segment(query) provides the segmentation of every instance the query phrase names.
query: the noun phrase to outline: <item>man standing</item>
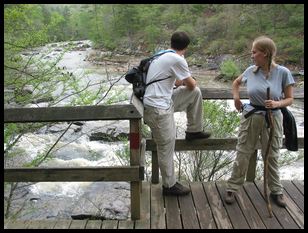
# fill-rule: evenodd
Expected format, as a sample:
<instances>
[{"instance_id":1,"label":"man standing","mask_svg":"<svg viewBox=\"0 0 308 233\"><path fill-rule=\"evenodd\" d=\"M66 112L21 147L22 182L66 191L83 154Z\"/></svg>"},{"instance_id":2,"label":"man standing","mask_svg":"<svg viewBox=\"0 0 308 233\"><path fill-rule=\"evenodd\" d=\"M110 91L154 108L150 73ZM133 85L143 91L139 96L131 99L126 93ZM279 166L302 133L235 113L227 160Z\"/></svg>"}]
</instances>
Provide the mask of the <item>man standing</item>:
<instances>
[{"instance_id":1,"label":"man standing","mask_svg":"<svg viewBox=\"0 0 308 233\"><path fill-rule=\"evenodd\" d=\"M187 119L186 140L206 138L210 137L210 133L203 132L203 118L202 95L200 90L196 85L196 80L192 78L186 61L184 55L190 42L189 36L184 32L175 32L171 38L171 52L167 52L153 60L149 68L147 76L147 83L159 79L165 79L147 86L143 100L144 106L144 121L151 129L153 138L157 145L158 162L162 177L163 187L163 195L185 195L190 193L190 189L177 182L175 177L173 156L175 144L176 130L174 119L174 112L185 111L187 114Z\"/></svg>"}]
</instances>

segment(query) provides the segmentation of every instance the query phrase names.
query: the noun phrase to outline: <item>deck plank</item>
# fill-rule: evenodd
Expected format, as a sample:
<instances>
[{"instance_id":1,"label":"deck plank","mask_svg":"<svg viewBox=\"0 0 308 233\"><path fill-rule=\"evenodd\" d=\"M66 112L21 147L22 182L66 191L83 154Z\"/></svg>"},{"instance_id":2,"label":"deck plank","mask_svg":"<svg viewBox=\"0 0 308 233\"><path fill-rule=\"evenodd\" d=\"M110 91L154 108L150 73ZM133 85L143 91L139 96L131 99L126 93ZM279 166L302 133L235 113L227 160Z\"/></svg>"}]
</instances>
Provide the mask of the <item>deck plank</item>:
<instances>
[{"instance_id":1,"label":"deck plank","mask_svg":"<svg viewBox=\"0 0 308 233\"><path fill-rule=\"evenodd\" d=\"M166 227L165 218L165 214L164 203L162 195L162 189L161 184L152 184L151 187L151 222L151 229L165 229Z\"/></svg>"},{"instance_id":2,"label":"deck plank","mask_svg":"<svg viewBox=\"0 0 308 233\"><path fill-rule=\"evenodd\" d=\"M165 202L166 216L166 228L169 229L182 229L182 226L180 212L180 208L178 202L178 198L174 196L165 196L164 198Z\"/></svg>"},{"instance_id":3,"label":"deck plank","mask_svg":"<svg viewBox=\"0 0 308 233\"><path fill-rule=\"evenodd\" d=\"M276 205L270 198L270 200L272 208L273 213L284 229L296 229L300 228L298 226L290 215L286 209L287 208L282 208ZM264 198L264 186L263 181L255 181L256 185L260 192L263 198ZM267 192L270 193L270 191Z\"/></svg>"},{"instance_id":4,"label":"deck plank","mask_svg":"<svg viewBox=\"0 0 308 233\"><path fill-rule=\"evenodd\" d=\"M303 213L304 211L304 196L296 187L291 181L284 180L282 181L281 181L284 188L289 195L292 199L302 211Z\"/></svg>"},{"instance_id":5,"label":"deck plank","mask_svg":"<svg viewBox=\"0 0 308 233\"><path fill-rule=\"evenodd\" d=\"M226 204L223 197L224 197L226 188L226 183L224 182L216 182L216 185L222 199L227 212L234 229L251 229L246 221L245 217L240 208L238 202L236 202L231 205Z\"/></svg>"},{"instance_id":6,"label":"deck plank","mask_svg":"<svg viewBox=\"0 0 308 233\"><path fill-rule=\"evenodd\" d=\"M304 227L304 214L301 210L295 203L288 193L286 191L285 194L286 198L285 198L287 206L286 209L289 213L300 228L303 229Z\"/></svg>"},{"instance_id":7,"label":"deck plank","mask_svg":"<svg viewBox=\"0 0 308 233\"><path fill-rule=\"evenodd\" d=\"M29 221L23 220L6 220L4 224L4 229L26 229L27 223Z\"/></svg>"},{"instance_id":8,"label":"deck plank","mask_svg":"<svg viewBox=\"0 0 308 233\"><path fill-rule=\"evenodd\" d=\"M199 222L197 217L195 208L194 203L192 198L192 194L191 193L189 194L184 196L180 196L178 197L179 201L179 205L181 210L181 214L183 226L183 229L200 229ZM189 186L187 183L183 182L181 182L185 185L189 187Z\"/></svg>"},{"instance_id":9,"label":"deck plank","mask_svg":"<svg viewBox=\"0 0 308 233\"><path fill-rule=\"evenodd\" d=\"M100 220L88 220L86 225L85 229L101 229L102 221Z\"/></svg>"},{"instance_id":10,"label":"deck plank","mask_svg":"<svg viewBox=\"0 0 308 233\"><path fill-rule=\"evenodd\" d=\"M56 222L51 220L30 220L27 224L27 229L53 229L55 225Z\"/></svg>"},{"instance_id":11,"label":"deck plank","mask_svg":"<svg viewBox=\"0 0 308 233\"><path fill-rule=\"evenodd\" d=\"M118 227L118 220L105 220L102 222L101 229L117 229Z\"/></svg>"},{"instance_id":12,"label":"deck plank","mask_svg":"<svg viewBox=\"0 0 308 233\"><path fill-rule=\"evenodd\" d=\"M70 229L85 229L86 223L87 225L87 220L72 220L71 224L69 228Z\"/></svg>"},{"instance_id":13,"label":"deck plank","mask_svg":"<svg viewBox=\"0 0 308 233\"><path fill-rule=\"evenodd\" d=\"M55 229L68 229L70 225L72 220L58 220L55 225L54 228Z\"/></svg>"},{"instance_id":14,"label":"deck plank","mask_svg":"<svg viewBox=\"0 0 308 233\"><path fill-rule=\"evenodd\" d=\"M297 187L300 192L304 195L304 180L293 180L292 183Z\"/></svg>"},{"instance_id":15,"label":"deck plank","mask_svg":"<svg viewBox=\"0 0 308 233\"><path fill-rule=\"evenodd\" d=\"M203 188L202 183L198 182L192 182L194 183L190 183L191 191L192 189L192 194L195 205L195 206L201 229L216 229L217 227L215 221L213 217L209 203Z\"/></svg>"},{"instance_id":16,"label":"deck plank","mask_svg":"<svg viewBox=\"0 0 308 233\"><path fill-rule=\"evenodd\" d=\"M224 198L226 181L206 182L198 182L186 183L191 189L191 194L184 196L162 196L162 184L152 184L145 181L142 184L141 201L141 219L135 221L130 219L124 220L76 220L66 219L22 220L16 220L4 219L4 229L101 229L149 229L153 228L167 229L194 228L211 229L215 228L222 229L241 229L245 228L258 229L304 229L304 181L282 181L287 207L281 208L272 203L274 218L269 217L265 200L263 196L263 180L252 182L245 182L243 186L238 192L236 198L236 202L232 205L226 205Z\"/></svg>"},{"instance_id":17,"label":"deck plank","mask_svg":"<svg viewBox=\"0 0 308 233\"><path fill-rule=\"evenodd\" d=\"M151 186L149 182L142 182L141 204L141 219L135 221L135 229L150 229L150 214L151 192L150 190Z\"/></svg>"},{"instance_id":18,"label":"deck plank","mask_svg":"<svg viewBox=\"0 0 308 233\"><path fill-rule=\"evenodd\" d=\"M231 223L227 213L223 205L223 203L217 190L214 182L205 182L207 183L202 182L203 186L207 196L209 200L210 205L216 224L218 229L233 229L233 227Z\"/></svg>"},{"instance_id":19,"label":"deck plank","mask_svg":"<svg viewBox=\"0 0 308 233\"><path fill-rule=\"evenodd\" d=\"M263 197L253 182L245 182L243 186L245 190L245 191L248 195L249 198L253 204L258 213L261 218L267 229L282 229L282 227L279 223L277 219L275 217L271 218L270 219L269 214L267 208L266 203Z\"/></svg>"},{"instance_id":20,"label":"deck plank","mask_svg":"<svg viewBox=\"0 0 308 233\"><path fill-rule=\"evenodd\" d=\"M258 213L253 204L249 198L243 187L238 190L238 194L236 197L236 198L243 213L251 229L266 229L266 227L262 221L262 220Z\"/></svg>"},{"instance_id":21,"label":"deck plank","mask_svg":"<svg viewBox=\"0 0 308 233\"><path fill-rule=\"evenodd\" d=\"M119 220L118 227L118 229L134 229L134 221L130 220Z\"/></svg>"}]
</instances>

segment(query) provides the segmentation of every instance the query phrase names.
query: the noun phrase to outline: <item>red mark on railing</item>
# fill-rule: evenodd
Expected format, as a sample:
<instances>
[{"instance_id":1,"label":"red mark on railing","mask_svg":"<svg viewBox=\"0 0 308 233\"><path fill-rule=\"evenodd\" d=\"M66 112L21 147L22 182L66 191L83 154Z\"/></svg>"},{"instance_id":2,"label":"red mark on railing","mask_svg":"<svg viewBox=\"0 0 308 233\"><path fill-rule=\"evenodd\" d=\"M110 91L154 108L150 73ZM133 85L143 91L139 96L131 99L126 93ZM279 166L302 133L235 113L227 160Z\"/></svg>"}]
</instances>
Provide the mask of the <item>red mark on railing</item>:
<instances>
[{"instance_id":1,"label":"red mark on railing","mask_svg":"<svg viewBox=\"0 0 308 233\"><path fill-rule=\"evenodd\" d=\"M139 149L140 145L140 142L139 133L130 133L130 149Z\"/></svg>"}]
</instances>

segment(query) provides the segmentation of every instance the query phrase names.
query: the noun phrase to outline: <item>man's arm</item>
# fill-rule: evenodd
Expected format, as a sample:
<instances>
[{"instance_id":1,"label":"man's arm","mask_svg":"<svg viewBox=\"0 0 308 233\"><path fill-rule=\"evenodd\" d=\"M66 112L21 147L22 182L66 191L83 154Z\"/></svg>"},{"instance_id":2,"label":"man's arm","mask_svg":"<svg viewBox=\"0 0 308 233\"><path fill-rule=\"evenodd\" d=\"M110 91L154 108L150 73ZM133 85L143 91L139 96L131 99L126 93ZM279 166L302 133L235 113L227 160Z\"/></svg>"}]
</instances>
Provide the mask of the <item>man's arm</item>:
<instances>
[{"instance_id":1,"label":"man's arm","mask_svg":"<svg viewBox=\"0 0 308 233\"><path fill-rule=\"evenodd\" d=\"M190 90L194 90L194 89L196 86L196 80L194 78L190 77L187 78L183 80L183 85L184 85Z\"/></svg>"}]
</instances>

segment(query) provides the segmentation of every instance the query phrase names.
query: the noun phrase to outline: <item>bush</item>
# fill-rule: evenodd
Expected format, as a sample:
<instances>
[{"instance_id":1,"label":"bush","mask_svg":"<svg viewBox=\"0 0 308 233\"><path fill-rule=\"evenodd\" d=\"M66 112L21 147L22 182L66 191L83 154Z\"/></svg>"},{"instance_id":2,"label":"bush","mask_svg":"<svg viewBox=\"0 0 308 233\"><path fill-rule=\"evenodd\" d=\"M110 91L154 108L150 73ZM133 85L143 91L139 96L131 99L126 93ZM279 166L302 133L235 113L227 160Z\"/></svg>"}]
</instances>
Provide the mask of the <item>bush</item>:
<instances>
[{"instance_id":1,"label":"bush","mask_svg":"<svg viewBox=\"0 0 308 233\"><path fill-rule=\"evenodd\" d=\"M217 150L205 150L203 151L176 152L175 154L176 160L175 160L177 176L178 180L201 181L210 181L222 179L226 179L229 175L231 171L234 158L235 158L235 151ZM237 130L240 120L239 114L235 111L232 112L226 101L216 101L208 100L203 102L203 115L205 131L212 131L212 138L228 138L233 137L237 134Z\"/></svg>"},{"instance_id":2,"label":"bush","mask_svg":"<svg viewBox=\"0 0 308 233\"><path fill-rule=\"evenodd\" d=\"M233 60L229 59L224 61L223 61L220 66L220 70L222 74L226 79L230 79L232 80L240 75L240 70L236 63Z\"/></svg>"}]
</instances>

